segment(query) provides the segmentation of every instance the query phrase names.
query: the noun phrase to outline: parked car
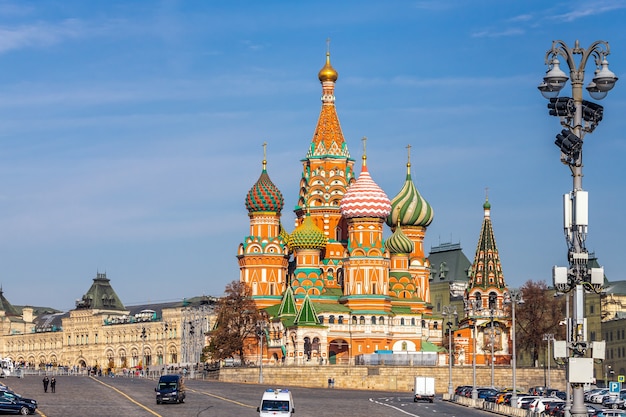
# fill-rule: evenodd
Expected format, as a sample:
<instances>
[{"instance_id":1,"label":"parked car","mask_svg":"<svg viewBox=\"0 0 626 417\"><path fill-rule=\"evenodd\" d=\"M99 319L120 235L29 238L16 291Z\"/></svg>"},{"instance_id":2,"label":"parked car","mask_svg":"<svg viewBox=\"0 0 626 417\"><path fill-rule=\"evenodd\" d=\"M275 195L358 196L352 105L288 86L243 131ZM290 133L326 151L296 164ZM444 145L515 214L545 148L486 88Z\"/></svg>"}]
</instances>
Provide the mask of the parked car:
<instances>
[{"instance_id":1,"label":"parked car","mask_svg":"<svg viewBox=\"0 0 626 417\"><path fill-rule=\"evenodd\" d=\"M602 389L602 390L594 394L589 397L589 402L597 404L602 404L603 401L605 396L610 394L608 389Z\"/></svg>"},{"instance_id":2,"label":"parked car","mask_svg":"<svg viewBox=\"0 0 626 417\"><path fill-rule=\"evenodd\" d=\"M517 406L513 405L514 407L524 409L528 409L530 404L535 400L541 397L532 395L527 395L529 396L522 396L518 397L517 404Z\"/></svg>"},{"instance_id":3,"label":"parked car","mask_svg":"<svg viewBox=\"0 0 626 417\"><path fill-rule=\"evenodd\" d=\"M20 415L34 414L37 407L34 403L22 401L18 399L11 399L5 396L0 396L0 413L7 414L22 414Z\"/></svg>"},{"instance_id":4,"label":"parked car","mask_svg":"<svg viewBox=\"0 0 626 417\"><path fill-rule=\"evenodd\" d=\"M590 402L590 397L595 394L603 390L602 388L594 388L584 392L584 401L586 402Z\"/></svg>"},{"instance_id":5,"label":"parked car","mask_svg":"<svg viewBox=\"0 0 626 417\"><path fill-rule=\"evenodd\" d=\"M37 407L37 401L33 399L27 398L25 398L18 394L10 390L2 390L4 391L0 391L0 398L4 398L8 400L11 400L20 401L32 404L36 409Z\"/></svg>"},{"instance_id":6,"label":"parked car","mask_svg":"<svg viewBox=\"0 0 626 417\"><path fill-rule=\"evenodd\" d=\"M529 411L535 413L542 413L546 411L547 406L549 409L549 404L556 402L564 402L556 397L540 397L531 402L528 408Z\"/></svg>"},{"instance_id":7,"label":"parked car","mask_svg":"<svg viewBox=\"0 0 626 417\"><path fill-rule=\"evenodd\" d=\"M604 396L602 403L602 407L605 409L610 409L625 408L626 392L624 389L618 393L612 393Z\"/></svg>"},{"instance_id":8,"label":"parked car","mask_svg":"<svg viewBox=\"0 0 626 417\"><path fill-rule=\"evenodd\" d=\"M511 407L520 408L525 408L521 406L525 404L526 404L526 408L528 408L528 403L537 399L538 397L535 395L520 395L517 397L517 401L515 404L511 404Z\"/></svg>"},{"instance_id":9,"label":"parked car","mask_svg":"<svg viewBox=\"0 0 626 417\"><path fill-rule=\"evenodd\" d=\"M559 403L554 406L551 410L550 415L554 416L555 417L563 417L565 416L565 412L564 408L566 403L564 401L563 403ZM588 405L586 405L587 411L587 415L590 416L597 412L597 409L592 406Z\"/></svg>"},{"instance_id":10,"label":"parked car","mask_svg":"<svg viewBox=\"0 0 626 417\"><path fill-rule=\"evenodd\" d=\"M481 399L486 399L495 396L498 392L496 389L492 388L479 388L478 390L477 388L478 394L478 398Z\"/></svg>"},{"instance_id":11,"label":"parked car","mask_svg":"<svg viewBox=\"0 0 626 417\"><path fill-rule=\"evenodd\" d=\"M626 412L622 410L606 409L597 409L595 413L589 416L590 417L626 417Z\"/></svg>"}]
</instances>

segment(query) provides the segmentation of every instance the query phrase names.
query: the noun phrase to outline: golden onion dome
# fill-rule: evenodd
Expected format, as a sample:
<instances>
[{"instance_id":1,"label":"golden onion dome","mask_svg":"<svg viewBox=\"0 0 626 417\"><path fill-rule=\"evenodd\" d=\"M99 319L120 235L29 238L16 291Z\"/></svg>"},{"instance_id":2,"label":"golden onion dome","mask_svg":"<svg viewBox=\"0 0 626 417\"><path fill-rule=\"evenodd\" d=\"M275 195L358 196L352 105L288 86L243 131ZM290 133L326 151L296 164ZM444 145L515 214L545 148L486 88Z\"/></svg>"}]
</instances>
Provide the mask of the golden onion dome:
<instances>
[{"instance_id":1,"label":"golden onion dome","mask_svg":"<svg viewBox=\"0 0 626 417\"><path fill-rule=\"evenodd\" d=\"M338 78L338 74L336 70L332 66L330 63L330 52L326 52L326 63L323 68L319 71L318 76L320 82L331 81L336 82Z\"/></svg>"}]
</instances>

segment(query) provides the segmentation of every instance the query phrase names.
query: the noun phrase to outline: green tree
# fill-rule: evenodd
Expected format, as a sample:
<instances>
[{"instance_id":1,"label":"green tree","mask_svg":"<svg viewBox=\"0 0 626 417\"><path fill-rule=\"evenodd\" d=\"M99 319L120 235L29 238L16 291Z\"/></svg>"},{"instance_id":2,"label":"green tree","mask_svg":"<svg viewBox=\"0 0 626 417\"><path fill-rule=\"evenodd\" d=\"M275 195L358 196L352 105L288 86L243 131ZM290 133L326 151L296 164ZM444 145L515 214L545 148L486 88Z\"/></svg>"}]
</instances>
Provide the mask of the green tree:
<instances>
[{"instance_id":1,"label":"green tree","mask_svg":"<svg viewBox=\"0 0 626 417\"><path fill-rule=\"evenodd\" d=\"M204 349L204 353L215 361L237 356L244 364L245 360L245 340L251 338L256 338L257 325L261 318L260 313L252 299L249 287L240 281L233 281L225 287L225 295L218 302L216 310L216 324L211 332L209 345Z\"/></svg>"},{"instance_id":2,"label":"green tree","mask_svg":"<svg viewBox=\"0 0 626 417\"><path fill-rule=\"evenodd\" d=\"M555 291L549 288L545 281L534 282L528 280L520 289L523 301L516 309L516 343L519 349L528 353L532 359L534 366L538 365L540 353L546 349L548 341L544 340L544 335L552 334L555 340L565 340L566 333L565 318L564 297L555 297Z\"/></svg>"}]
</instances>

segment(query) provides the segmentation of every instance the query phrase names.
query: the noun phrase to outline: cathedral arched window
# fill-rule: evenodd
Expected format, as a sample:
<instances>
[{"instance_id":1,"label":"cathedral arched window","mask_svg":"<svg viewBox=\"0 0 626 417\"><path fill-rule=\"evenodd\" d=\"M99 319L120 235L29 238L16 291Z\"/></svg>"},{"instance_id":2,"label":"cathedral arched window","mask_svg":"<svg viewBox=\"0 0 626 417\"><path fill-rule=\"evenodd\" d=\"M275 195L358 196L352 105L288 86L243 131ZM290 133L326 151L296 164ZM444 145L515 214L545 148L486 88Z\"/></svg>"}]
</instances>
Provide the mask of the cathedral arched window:
<instances>
[{"instance_id":1,"label":"cathedral arched window","mask_svg":"<svg viewBox=\"0 0 626 417\"><path fill-rule=\"evenodd\" d=\"M490 292L489 295L489 307L487 307L491 310L493 310L497 308L497 294L494 292Z\"/></svg>"},{"instance_id":2,"label":"cathedral arched window","mask_svg":"<svg viewBox=\"0 0 626 417\"><path fill-rule=\"evenodd\" d=\"M359 324L360 324L364 325L365 323L365 318L364 316L360 316L359 320Z\"/></svg>"},{"instance_id":3,"label":"cathedral arched window","mask_svg":"<svg viewBox=\"0 0 626 417\"><path fill-rule=\"evenodd\" d=\"M330 315L329 318L329 324L334 324L335 322L335 317L334 315Z\"/></svg>"},{"instance_id":4,"label":"cathedral arched window","mask_svg":"<svg viewBox=\"0 0 626 417\"><path fill-rule=\"evenodd\" d=\"M371 319L371 324L375 325L377 322L377 320L375 316L372 316Z\"/></svg>"}]
</instances>

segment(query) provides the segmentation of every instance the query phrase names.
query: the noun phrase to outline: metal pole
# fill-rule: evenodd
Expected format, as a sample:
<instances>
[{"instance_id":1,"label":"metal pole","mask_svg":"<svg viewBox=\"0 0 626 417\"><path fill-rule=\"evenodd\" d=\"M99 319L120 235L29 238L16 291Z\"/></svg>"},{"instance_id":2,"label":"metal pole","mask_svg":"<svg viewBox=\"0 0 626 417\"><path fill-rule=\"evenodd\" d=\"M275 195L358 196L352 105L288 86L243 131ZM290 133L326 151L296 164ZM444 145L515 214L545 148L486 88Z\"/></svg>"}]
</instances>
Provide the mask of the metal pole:
<instances>
[{"instance_id":1,"label":"metal pole","mask_svg":"<svg viewBox=\"0 0 626 417\"><path fill-rule=\"evenodd\" d=\"M554 341L554 335L549 333L545 334L544 333L543 340L547 342L547 359L546 357L547 367L546 388L550 388L551 384L551 380L550 379L551 375L550 366L551 359L550 352L550 344L553 339Z\"/></svg>"},{"instance_id":2,"label":"metal pole","mask_svg":"<svg viewBox=\"0 0 626 417\"><path fill-rule=\"evenodd\" d=\"M495 387L494 378L494 346L495 342L494 323L494 312L493 307L490 311L491 327L490 339L491 349L491 388Z\"/></svg>"},{"instance_id":3,"label":"metal pole","mask_svg":"<svg viewBox=\"0 0 626 417\"><path fill-rule=\"evenodd\" d=\"M515 312L517 301L517 297L511 299L513 302L512 307L512 372L513 386L513 390L511 398L511 405L513 405L517 400L516 373L516 346L515 331L516 331L515 327L516 323L515 318Z\"/></svg>"},{"instance_id":4,"label":"metal pole","mask_svg":"<svg viewBox=\"0 0 626 417\"><path fill-rule=\"evenodd\" d=\"M566 293L575 288L576 299L573 304L572 332L568 346L570 350L568 357L568 367L574 356L587 359L588 344L585 326L584 295L583 283L588 282L587 278L590 273L588 267L588 253L585 247L587 231L587 197L582 191L582 142L585 132L592 132L599 120L587 120L588 124L584 124L583 105L587 107L583 100L583 85L585 68L589 58L594 57L598 73L588 88L592 97L600 99L613 87L618 78L609 70L606 56L610 54L608 42L596 41L586 49L580 47L578 39L573 48L568 47L562 40L553 41L552 48L546 53L546 64L549 58L552 65L539 90L543 92L556 92L555 97L568 78L559 68L559 56L564 57L569 68L574 112L568 111L566 115L560 115L562 125L567 128L579 139L580 143L576 152L560 144L562 156L561 161L570 167L572 178L572 191L570 195L571 202L564 202L570 204L571 218L565 217L566 222L565 227L569 266ZM575 417L586 417L587 411L584 402L583 383L588 377L571 381L572 375L568 374L568 385L572 391L572 400L571 415ZM575 55L582 55L578 67L575 61ZM594 97L594 93L605 93L600 97ZM581 214L577 213L580 208Z\"/></svg>"},{"instance_id":5,"label":"metal pole","mask_svg":"<svg viewBox=\"0 0 626 417\"><path fill-rule=\"evenodd\" d=\"M452 372L452 337L451 330L452 326L451 322L449 322L448 327L449 349L449 377L448 392L451 399L453 394Z\"/></svg>"},{"instance_id":6,"label":"metal pole","mask_svg":"<svg viewBox=\"0 0 626 417\"><path fill-rule=\"evenodd\" d=\"M457 316L457 312L455 306L448 305L443 307L442 314L447 321L446 325L448 329L449 349L448 351L449 369L448 393L451 399L455 391L454 390L452 378L452 363L453 359L452 350L452 340L453 336L452 329L454 323L452 321L452 315Z\"/></svg>"},{"instance_id":7,"label":"metal pole","mask_svg":"<svg viewBox=\"0 0 626 417\"><path fill-rule=\"evenodd\" d=\"M476 384L476 325L475 320L472 325L472 329L473 337L472 335L473 343L473 357L472 361L473 373L473 380L472 397L473 401L478 399L478 394Z\"/></svg>"}]
</instances>

